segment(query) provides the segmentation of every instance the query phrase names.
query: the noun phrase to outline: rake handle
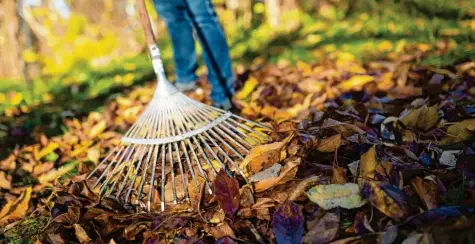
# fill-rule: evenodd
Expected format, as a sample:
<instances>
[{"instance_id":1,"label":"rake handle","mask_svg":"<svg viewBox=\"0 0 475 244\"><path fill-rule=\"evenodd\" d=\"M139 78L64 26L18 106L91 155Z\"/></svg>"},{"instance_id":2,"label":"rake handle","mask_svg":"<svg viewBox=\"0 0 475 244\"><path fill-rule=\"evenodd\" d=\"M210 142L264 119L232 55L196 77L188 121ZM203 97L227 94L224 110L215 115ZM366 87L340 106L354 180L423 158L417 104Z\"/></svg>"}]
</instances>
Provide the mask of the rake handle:
<instances>
[{"instance_id":1,"label":"rake handle","mask_svg":"<svg viewBox=\"0 0 475 244\"><path fill-rule=\"evenodd\" d=\"M144 0L137 0L136 5L139 16L140 22L143 28L146 39L147 42L149 46L154 45L156 45L156 41L153 32L149 16Z\"/></svg>"}]
</instances>

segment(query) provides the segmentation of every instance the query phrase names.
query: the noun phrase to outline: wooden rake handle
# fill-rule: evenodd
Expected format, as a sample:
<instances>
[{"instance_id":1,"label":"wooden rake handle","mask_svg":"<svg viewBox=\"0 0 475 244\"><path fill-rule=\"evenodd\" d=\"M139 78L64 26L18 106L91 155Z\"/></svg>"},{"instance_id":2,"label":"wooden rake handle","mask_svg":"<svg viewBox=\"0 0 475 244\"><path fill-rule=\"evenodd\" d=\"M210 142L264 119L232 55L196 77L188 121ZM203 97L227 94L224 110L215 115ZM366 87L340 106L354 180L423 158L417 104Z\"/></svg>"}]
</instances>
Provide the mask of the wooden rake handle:
<instances>
[{"instance_id":1,"label":"wooden rake handle","mask_svg":"<svg viewBox=\"0 0 475 244\"><path fill-rule=\"evenodd\" d=\"M146 39L147 42L149 46L154 45L156 45L156 41L153 32L149 16L144 0L137 0L136 4L137 10L141 24L143 28Z\"/></svg>"}]
</instances>

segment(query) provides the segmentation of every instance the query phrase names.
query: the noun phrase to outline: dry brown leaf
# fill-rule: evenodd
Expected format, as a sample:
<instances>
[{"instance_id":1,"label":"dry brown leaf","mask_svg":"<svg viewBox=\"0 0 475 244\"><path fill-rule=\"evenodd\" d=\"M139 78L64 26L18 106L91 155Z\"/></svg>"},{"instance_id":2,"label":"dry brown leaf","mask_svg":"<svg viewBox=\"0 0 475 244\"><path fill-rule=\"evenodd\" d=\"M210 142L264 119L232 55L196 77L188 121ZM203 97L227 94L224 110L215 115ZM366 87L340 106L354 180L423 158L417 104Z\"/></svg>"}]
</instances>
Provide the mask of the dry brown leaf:
<instances>
[{"instance_id":1,"label":"dry brown leaf","mask_svg":"<svg viewBox=\"0 0 475 244\"><path fill-rule=\"evenodd\" d=\"M84 229L78 224L74 224L73 227L74 225L75 234L77 238L80 242L81 243L89 243L91 240Z\"/></svg>"},{"instance_id":2,"label":"dry brown leaf","mask_svg":"<svg viewBox=\"0 0 475 244\"><path fill-rule=\"evenodd\" d=\"M332 184L344 184L348 182L346 175L347 171L345 168L335 167L334 166L331 181Z\"/></svg>"},{"instance_id":3,"label":"dry brown leaf","mask_svg":"<svg viewBox=\"0 0 475 244\"><path fill-rule=\"evenodd\" d=\"M0 189L11 189L11 176L5 174L5 172L1 171L0 172Z\"/></svg>"},{"instance_id":4,"label":"dry brown leaf","mask_svg":"<svg viewBox=\"0 0 475 244\"><path fill-rule=\"evenodd\" d=\"M364 180L365 179L374 179L375 175L375 170L378 163L376 156L376 150L375 146L373 146L365 153L361 156L360 163L360 170L359 177Z\"/></svg>"},{"instance_id":5,"label":"dry brown leaf","mask_svg":"<svg viewBox=\"0 0 475 244\"><path fill-rule=\"evenodd\" d=\"M307 189L308 188L317 182L320 178L320 176L312 176L300 182L299 184L292 193L289 197L288 201L289 200L294 201L302 195Z\"/></svg>"},{"instance_id":6,"label":"dry brown leaf","mask_svg":"<svg viewBox=\"0 0 475 244\"><path fill-rule=\"evenodd\" d=\"M257 146L252 148L250 152L243 161L240 166L243 169L249 165L250 171L253 173L258 172L262 169L268 168L269 167L280 161L280 152L285 142L276 142L274 143Z\"/></svg>"},{"instance_id":7,"label":"dry brown leaf","mask_svg":"<svg viewBox=\"0 0 475 244\"><path fill-rule=\"evenodd\" d=\"M322 139L320 143L317 147L317 151L318 150L322 152L333 152L337 150L340 147L341 143L341 134L338 134Z\"/></svg>"},{"instance_id":8,"label":"dry brown leaf","mask_svg":"<svg viewBox=\"0 0 475 244\"><path fill-rule=\"evenodd\" d=\"M271 178L258 182L255 184L255 188L256 192L261 192L266 190L272 187L277 185L286 183L286 182L295 178L295 175L297 171L297 168L301 161L301 158L295 157L296 156L289 158L286 163L286 164L281 171L279 176Z\"/></svg>"},{"instance_id":9,"label":"dry brown leaf","mask_svg":"<svg viewBox=\"0 0 475 244\"><path fill-rule=\"evenodd\" d=\"M428 210L434 209L437 208L437 199L436 195L437 187L434 182L427 182L419 177L415 177L411 182L412 185L421 199L425 204Z\"/></svg>"},{"instance_id":10,"label":"dry brown leaf","mask_svg":"<svg viewBox=\"0 0 475 244\"><path fill-rule=\"evenodd\" d=\"M208 232L216 239L227 236L235 238L235 236L234 232L227 222L225 222L223 223L218 225L210 228Z\"/></svg>"}]
</instances>

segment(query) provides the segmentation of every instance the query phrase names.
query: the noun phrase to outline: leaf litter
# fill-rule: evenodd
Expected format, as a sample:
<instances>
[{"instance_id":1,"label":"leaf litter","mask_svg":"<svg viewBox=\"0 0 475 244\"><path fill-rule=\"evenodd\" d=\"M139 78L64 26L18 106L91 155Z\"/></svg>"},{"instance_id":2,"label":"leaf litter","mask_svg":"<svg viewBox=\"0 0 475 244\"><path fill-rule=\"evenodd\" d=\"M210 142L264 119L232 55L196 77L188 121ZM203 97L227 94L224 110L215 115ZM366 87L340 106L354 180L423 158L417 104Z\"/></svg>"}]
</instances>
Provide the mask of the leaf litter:
<instances>
[{"instance_id":1,"label":"leaf litter","mask_svg":"<svg viewBox=\"0 0 475 244\"><path fill-rule=\"evenodd\" d=\"M222 171L209 179L216 196L208 192L204 179L198 178L198 186L190 190L190 203L179 204L160 213L159 201L154 203L151 214L139 211L143 206L126 205L113 198L98 199L97 192L92 191L86 175L119 142L121 133L128 129L153 95L153 85L137 88L126 94L112 99L101 113L93 112L84 118L66 118L64 135L48 138L39 130L37 143L17 148L0 162L0 240L29 239L43 243L195 243L328 243L369 242L392 243L412 243L417 240L431 243L440 238L449 242L469 240L474 231L475 177L474 100L475 66L472 61L442 68L416 65L417 56L406 54L398 59L370 62L364 65L351 58L339 60L337 56L316 64L299 63L297 68L283 65L268 65L252 73L234 99L244 117L261 120L275 129L269 133L273 140L263 145L254 147L240 165L251 181L246 182L233 171L231 176ZM201 92L187 94L193 98L209 104L209 85L203 83ZM160 199L158 191L152 191L155 199Z\"/></svg>"}]
</instances>

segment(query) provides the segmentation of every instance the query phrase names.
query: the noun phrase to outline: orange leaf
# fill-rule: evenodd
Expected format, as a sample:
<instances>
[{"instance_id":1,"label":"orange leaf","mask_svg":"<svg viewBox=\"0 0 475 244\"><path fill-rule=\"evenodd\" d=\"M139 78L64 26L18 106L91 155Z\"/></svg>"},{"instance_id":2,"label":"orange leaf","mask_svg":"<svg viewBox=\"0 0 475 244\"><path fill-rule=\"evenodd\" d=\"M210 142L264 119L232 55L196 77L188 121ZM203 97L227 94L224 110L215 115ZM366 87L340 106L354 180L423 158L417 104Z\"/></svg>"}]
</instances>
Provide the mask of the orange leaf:
<instances>
[{"instance_id":1,"label":"orange leaf","mask_svg":"<svg viewBox=\"0 0 475 244\"><path fill-rule=\"evenodd\" d=\"M341 143L341 134L336 134L336 135L328 137L322 140L320 144L317 146L317 150L321 151L322 152L333 152L337 150L340 147Z\"/></svg>"}]
</instances>

